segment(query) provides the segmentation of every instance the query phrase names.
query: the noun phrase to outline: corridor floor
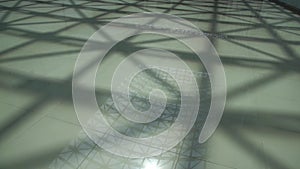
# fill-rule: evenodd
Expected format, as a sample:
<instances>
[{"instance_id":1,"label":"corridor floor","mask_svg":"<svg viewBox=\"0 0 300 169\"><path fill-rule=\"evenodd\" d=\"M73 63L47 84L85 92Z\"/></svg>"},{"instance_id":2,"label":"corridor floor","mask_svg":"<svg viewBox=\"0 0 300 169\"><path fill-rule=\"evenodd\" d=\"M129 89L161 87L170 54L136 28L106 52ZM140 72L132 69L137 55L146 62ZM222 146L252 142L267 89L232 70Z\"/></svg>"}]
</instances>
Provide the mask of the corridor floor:
<instances>
[{"instance_id":1,"label":"corridor floor","mask_svg":"<svg viewBox=\"0 0 300 169\"><path fill-rule=\"evenodd\" d=\"M269 0L254 1L238 0L201 0L197 1L187 0L151 0L147 1L131 0L122 0L118 1L104 0L97 1L91 0L0 0L0 7L0 39L0 169L174 169L298 169L300 165L300 50L300 19L299 15ZM139 12L157 12L171 14L185 19L191 22L208 35L220 35L208 37L216 49L224 66L227 84L227 97L225 110L221 122L212 137L203 144L198 144L198 137L210 105L210 87L207 73L201 62L183 45L170 38L154 35L139 35L126 40L113 48L98 69L96 83L96 95L99 106L107 119L119 123L111 123L117 131L136 137L146 137L161 132L170 126L176 117L177 101L167 106L163 116L150 124L132 125L119 114L113 104L109 91L112 74L117 65L125 57L136 50L148 47L158 47L177 53L191 68L197 79L201 96L201 105L196 123L184 140L167 152L155 157L133 159L114 155L102 149L87 137L78 120L74 109L72 97L72 76L76 60L81 49L90 36L102 26L117 18ZM139 95L145 85L152 87L161 86L167 94L178 96L176 85L168 89L164 83L154 83L153 78L161 77L163 73L156 70L151 77L141 75L136 78L137 83L132 84L132 104L144 110L148 105ZM180 75L185 76L183 70L173 69ZM168 83L169 79L164 75L163 81Z\"/></svg>"}]
</instances>

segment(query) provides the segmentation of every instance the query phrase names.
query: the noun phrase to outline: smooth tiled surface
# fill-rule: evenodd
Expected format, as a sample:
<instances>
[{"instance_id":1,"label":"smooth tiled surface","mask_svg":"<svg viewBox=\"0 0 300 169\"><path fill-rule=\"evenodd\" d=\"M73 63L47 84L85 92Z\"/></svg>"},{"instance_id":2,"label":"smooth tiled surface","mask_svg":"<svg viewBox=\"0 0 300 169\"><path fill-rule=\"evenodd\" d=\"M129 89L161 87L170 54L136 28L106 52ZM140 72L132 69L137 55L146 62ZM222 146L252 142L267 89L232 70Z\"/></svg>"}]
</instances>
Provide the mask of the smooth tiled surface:
<instances>
[{"instance_id":1,"label":"smooth tiled surface","mask_svg":"<svg viewBox=\"0 0 300 169\"><path fill-rule=\"evenodd\" d=\"M100 168L105 169L135 168L142 169L148 164L156 164L161 169L267 169L299 169L300 145L300 68L300 16L268 1L207 0L199 1L136 1L132 0L118 1L63 0L51 1L8 0L0 2L0 109L0 168L15 169L19 168L86 169ZM228 92L226 106L222 120L214 135L205 144L198 144L197 139L209 105L209 95L206 78L198 77L203 101L197 123L187 137L171 150L156 157L137 159L128 159L111 154L98 147L85 135L80 126L73 106L71 86L73 69L78 55L85 42L98 28L116 18L137 12L151 12L149 11L173 14L195 23L203 32L227 35L226 39L210 38L218 52L225 68ZM159 121L146 125L132 125L120 117L112 105L109 92L112 73L119 62L126 56L138 49L150 47L159 47L176 53L196 72L203 72L203 66L186 47L176 41L164 37L144 35L132 38L114 48L101 65L97 73L96 86L96 93L100 108L105 111L108 119L120 122L114 126L121 132L138 137L148 135L167 128L177 115L165 116ZM123 128L125 124L129 129Z\"/></svg>"}]
</instances>

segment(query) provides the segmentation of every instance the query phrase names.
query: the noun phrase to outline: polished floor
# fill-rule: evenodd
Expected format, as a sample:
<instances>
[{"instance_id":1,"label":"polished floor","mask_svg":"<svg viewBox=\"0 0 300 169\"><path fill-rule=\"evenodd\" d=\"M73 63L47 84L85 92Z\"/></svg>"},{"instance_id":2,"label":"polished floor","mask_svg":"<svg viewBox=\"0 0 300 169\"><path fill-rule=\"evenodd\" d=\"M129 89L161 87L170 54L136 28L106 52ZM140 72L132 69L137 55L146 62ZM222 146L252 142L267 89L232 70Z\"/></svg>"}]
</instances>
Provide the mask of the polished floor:
<instances>
[{"instance_id":1,"label":"polished floor","mask_svg":"<svg viewBox=\"0 0 300 169\"><path fill-rule=\"evenodd\" d=\"M0 7L0 118L0 168L7 169L153 169L298 169L300 165L300 46L300 16L269 0L256 1L236 0L201 0L197 1L157 0L150 1L127 0L116 1L106 0L97 1L89 0L0 0ZM139 109L147 109L148 103L142 93L149 90L142 87L159 87L176 100L168 105L161 118L148 124L134 125L127 121L115 110L109 91L112 74L118 63L132 52L148 47L159 47L174 52L191 67L199 85L201 97L201 105L196 124L182 142L167 152L155 157L131 159L114 155L100 148L85 135L77 119L72 100L72 78L75 62L82 47L89 37L102 26L116 18L138 12L158 12L172 14L190 21L207 34L223 36L208 36L217 51L225 68L227 84L227 98L225 110L219 126L212 137L205 144L199 144L197 139L209 108L210 94L210 87L207 73L202 64L186 47L173 39L154 35L139 35L126 40L113 48L99 68L96 81L96 94L99 107L112 126L120 132L133 137L147 137L167 129L177 116L178 104L178 85L165 85L173 82L171 78L159 71L141 74L134 79L131 89L132 104ZM184 71L175 68L174 71L183 76ZM159 77L161 81L154 81Z\"/></svg>"}]
</instances>

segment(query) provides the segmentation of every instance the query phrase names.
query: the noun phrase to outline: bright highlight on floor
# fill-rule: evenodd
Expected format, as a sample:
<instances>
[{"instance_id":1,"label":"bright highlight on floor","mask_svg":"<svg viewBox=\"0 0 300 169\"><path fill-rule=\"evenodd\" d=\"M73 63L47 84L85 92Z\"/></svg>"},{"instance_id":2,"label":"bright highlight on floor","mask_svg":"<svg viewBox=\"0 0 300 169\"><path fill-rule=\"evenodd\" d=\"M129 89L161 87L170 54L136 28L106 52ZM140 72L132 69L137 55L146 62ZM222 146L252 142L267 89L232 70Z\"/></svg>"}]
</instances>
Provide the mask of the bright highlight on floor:
<instances>
[{"instance_id":1,"label":"bright highlight on floor","mask_svg":"<svg viewBox=\"0 0 300 169\"><path fill-rule=\"evenodd\" d=\"M144 169L161 169L159 167L156 163L146 162L144 165Z\"/></svg>"}]
</instances>

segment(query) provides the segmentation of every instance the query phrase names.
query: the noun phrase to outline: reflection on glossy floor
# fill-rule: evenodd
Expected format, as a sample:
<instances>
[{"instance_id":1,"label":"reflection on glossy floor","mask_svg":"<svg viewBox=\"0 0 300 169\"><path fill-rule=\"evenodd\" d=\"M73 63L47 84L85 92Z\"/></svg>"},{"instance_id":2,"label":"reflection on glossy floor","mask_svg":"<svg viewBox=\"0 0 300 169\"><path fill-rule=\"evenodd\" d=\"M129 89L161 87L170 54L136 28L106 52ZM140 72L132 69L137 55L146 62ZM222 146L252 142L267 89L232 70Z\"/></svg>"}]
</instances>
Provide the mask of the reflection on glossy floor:
<instances>
[{"instance_id":1,"label":"reflection on glossy floor","mask_svg":"<svg viewBox=\"0 0 300 169\"><path fill-rule=\"evenodd\" d=\"M299 169L300 143L300 47L300 16L272 2L265 0L259 1L227 0L179 1L142 1L126 0L122 1L62 0L52 1L2 0L0 15L1 22L0 69L0 168L11 169L24 168L33 169L37 168L66 169L121 169L238 169ZM184 18L198 26L203 32L222 35L226 38L209 37L217 50L224 65L227 82L227 101L222 120L213 136L205 144L199 144L197 140L207 113L210 101L210 87L207 74L202 64L187 47L173 39L156 35L139 35L123 41L113 48L99 68L96 81L96 95L99 106L112 126L120 132L133 137L147 137L167 129L178 115L178 86L174 85L172 79L158 71L145 72L134 79L130 89L132 104L139 109L148 109L147 90L142 90L140 86L155 87L160 86L167 94L171 101L160 118L148 124L137 125L127 121L115 109L109 92L112 73L123 58L135 51L149 47L159 47L176 53L193 71L198 83L201 97L200 109L196 124L184 140L171 150L156 157L137 159L124 158L109 153L98 147L86 136L78 122L73 106L71 86L73 68L79 52L85 42L98 28L112 20L131 13L150 11L168 13ZM180 76L185 70L174 69Z\"/></svg>"}]
</instances>

